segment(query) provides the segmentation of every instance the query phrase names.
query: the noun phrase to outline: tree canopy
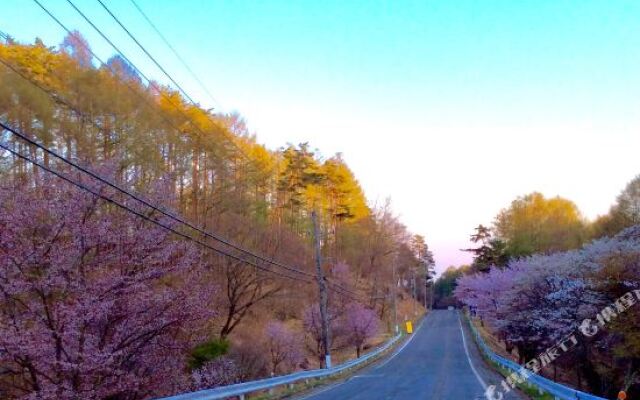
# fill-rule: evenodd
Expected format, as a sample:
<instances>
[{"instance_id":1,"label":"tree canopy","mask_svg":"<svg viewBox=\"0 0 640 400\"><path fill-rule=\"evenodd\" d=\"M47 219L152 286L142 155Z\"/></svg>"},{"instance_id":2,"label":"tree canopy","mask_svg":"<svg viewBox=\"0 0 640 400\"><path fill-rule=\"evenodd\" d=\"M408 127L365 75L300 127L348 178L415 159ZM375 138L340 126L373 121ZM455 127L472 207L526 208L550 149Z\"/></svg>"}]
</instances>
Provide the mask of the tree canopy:
<instances>
[{"instance_id":1,"label":"tree canopy","mask_svg":"<svg viewBox=\"0 0 640 400\"><path fill-rule=\"evenodd\" d=\"M597 238L604 236L613 236L625 228L640 224L640 174L628 183L618 196L615 203L611 208L607 214L601 216L594 222L593 231L593 236Z\"/></svg>"},{"instance_id":2,"label":"tree canopy","mask_svg":"<svg viewBox=\"0 0 640 400\"><path fill-rule=\"evenodd\" d=\"M587 236L586 221L574 203L562 197L546 198L538 191L515 199L509 207L502 210L495 219L495 232L498 238L505 242L507 254L513 257L517 257L529 255L536 253L548 253L576 248L582 244Z\"/></svg>"}]
</instances>

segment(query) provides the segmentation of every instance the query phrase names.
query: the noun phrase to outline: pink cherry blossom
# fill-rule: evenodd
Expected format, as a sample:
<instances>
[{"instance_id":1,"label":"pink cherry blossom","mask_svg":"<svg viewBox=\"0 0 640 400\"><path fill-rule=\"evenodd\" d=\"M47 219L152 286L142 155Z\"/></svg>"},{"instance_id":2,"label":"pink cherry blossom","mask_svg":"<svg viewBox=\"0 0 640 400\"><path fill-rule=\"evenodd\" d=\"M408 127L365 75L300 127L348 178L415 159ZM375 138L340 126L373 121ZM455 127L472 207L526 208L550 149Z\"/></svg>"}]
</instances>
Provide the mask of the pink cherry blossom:
<instances>
[{"instance_id":1,"label":"pink cherry blossom","mask_svg":"<svg viewBox=\"0 0 640 400\"><path fill-rule=\"evenodd\" d=\"M295 369L299 363L303 360L303 349L302 338L290 328L280 321L272 321L267 324L265 331L266 347L269 351L271 366L271 373L275 375L281 372L289 372Z\"/></svg>"},{"instance_id":2,"label":"pink cherry blossom","mask_svg":"<svg viewBox=\"0 0 640 400\"><path fill-rule=\"evenodd\" d=\"M342 324L344 331L346 343L354 348L356 352L356 356L360 357L363 348L367 341L376 335L380 328L380 321L377 314L374 310L367 308L359 303L351 303L346 309L342 320Z\"/></svg>"},{"instance_id":3,"label":"pink cherry blossom","mask_svg":"<svg viewBox=\"0 0 640 400\"><path fill-rule=\"evenodd\" d=\"M0 188L0 362L9 378L0 382L0 389L14 397L49 399L136 398L173 393L183 389L188 382L184 366L184 354L199 338L192 327L213 316L211 305L216 289L207 284L198 265L198 252L189 244L172 237L167 231L104 203L93 196L53 179L45 179L40 187L26 185L14 188ZM98 190L109 192L104 188L95 186Z\"/></svg>"}]
</instances>

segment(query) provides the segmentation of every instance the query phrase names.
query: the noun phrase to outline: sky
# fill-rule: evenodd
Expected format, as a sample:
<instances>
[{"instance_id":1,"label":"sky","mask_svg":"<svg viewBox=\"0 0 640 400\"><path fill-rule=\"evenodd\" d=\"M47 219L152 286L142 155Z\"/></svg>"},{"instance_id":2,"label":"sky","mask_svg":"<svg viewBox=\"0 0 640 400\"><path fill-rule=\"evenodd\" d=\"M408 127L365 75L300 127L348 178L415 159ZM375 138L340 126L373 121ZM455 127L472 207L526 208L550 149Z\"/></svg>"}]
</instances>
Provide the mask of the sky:
<instances>
[{"instance_id":1,"label":"sky","mask_svg":"<svg viewBox=\"0 0 640 400\"><path fill-rule=\"evenodd\" d=\"M207 87L213 98L205 93L144 20L129 0L110 0L107 6L196 101L223 112L238 111L261 142L274 149L289 143L308 142L327 158L339 151L356 174L372 205L391 197L394 210L411 231L424 235L435 254L437 271L471 261L469 254L459 250L471 246L467 239L477 224L490 224L496 214L518 196L537 190L547 196L559 195L574 201L588 219L606 213L623 186L640 172L640 1L508 1L400 1L304 1L252 0L203 1L135 0ZM32 0L1 0L0 29L22 42L32 42L36 36L51 46L61 43L64 33ZM143 72L164 83L169 82L94 0L73 0ZM86 24L65 0L39 0L70 28L80 30L101 57L107 58L115 52Z\"/></svg>"}]
</instances>

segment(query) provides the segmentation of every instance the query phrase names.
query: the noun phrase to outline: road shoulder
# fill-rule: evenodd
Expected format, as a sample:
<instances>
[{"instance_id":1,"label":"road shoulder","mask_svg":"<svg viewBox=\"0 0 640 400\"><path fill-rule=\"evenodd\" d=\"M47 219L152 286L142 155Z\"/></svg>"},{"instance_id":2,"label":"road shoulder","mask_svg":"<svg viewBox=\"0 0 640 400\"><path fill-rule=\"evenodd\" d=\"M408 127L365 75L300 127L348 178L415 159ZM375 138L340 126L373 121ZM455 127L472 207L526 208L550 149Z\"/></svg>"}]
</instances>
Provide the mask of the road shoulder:
<instances>
[{"instance_id":1,"label":"road shoulder","mask_svg":"<svg viewBox=\"0 0 640 400\"><path fill-rule=\"evenodd\" d=\"M478 346L463 315L460 312L460 325L467 348L469 361L477 374L479 379L483 382L483 386L495 385L497 387L501 387L501 383L504 378L490 363L488 363L482 355ZM515 389L505 394L504 399L507 400L528 400L528 397L518 389Z\"/></svg>"}]
</instances>

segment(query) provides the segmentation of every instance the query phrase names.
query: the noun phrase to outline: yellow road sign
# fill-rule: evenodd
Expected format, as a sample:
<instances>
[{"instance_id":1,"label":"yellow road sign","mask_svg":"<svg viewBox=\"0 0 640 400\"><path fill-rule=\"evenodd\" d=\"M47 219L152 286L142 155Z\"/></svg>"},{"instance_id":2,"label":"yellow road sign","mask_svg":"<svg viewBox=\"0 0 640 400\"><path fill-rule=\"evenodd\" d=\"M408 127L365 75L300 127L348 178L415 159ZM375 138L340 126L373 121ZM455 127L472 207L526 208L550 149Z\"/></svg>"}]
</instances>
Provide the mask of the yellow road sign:
<instances>
[{"instance_id":1,"label":"yellow road sign","mask_svg":"<svg viewBox=\"0 0 640 400\"><path fill-rule=\"evenodd\" d=\"M406 321L406 331L409 335L410 334L413 332L413 328L412 323L411 321Z\"/></svg>"}]
</instances>

